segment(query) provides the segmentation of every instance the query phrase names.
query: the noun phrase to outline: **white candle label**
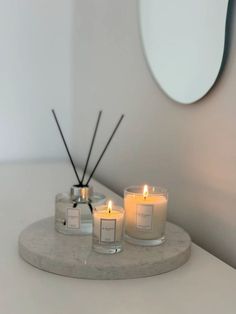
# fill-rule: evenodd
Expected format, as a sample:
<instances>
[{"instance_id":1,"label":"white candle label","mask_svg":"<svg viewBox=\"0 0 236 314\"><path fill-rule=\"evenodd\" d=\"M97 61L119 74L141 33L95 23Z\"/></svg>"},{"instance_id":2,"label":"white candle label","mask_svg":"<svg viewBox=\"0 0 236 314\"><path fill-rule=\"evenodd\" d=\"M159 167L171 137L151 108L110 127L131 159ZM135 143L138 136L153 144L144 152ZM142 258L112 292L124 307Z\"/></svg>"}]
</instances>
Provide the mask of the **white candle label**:
<instances>
[{"instance_id":1,"label":"white candle label","mask_svg":"<svg viewBox=\"0 0 236 314\"><path fill-rule=\"evenodd\" d=\"M116 219L101 219L100 222L100 241L103 242L115 242L116 226Z\"/></svg>"},{"instance_id":2,"label":"white candle label","mask_svg":"<svg viewBox=\"0 0 236 314\"><path fill-rule=\"evenodd\" d=\"M152 225L153 209L153 205L147 204L137 204L136 207L136 228L142 231L151 231L152 229Z\"/></svg>"},{"instance_id":3,"label":"white candle label","mask_svg":"<svg viewBox=\"0 0 236 314\"><path fill-rule=\"evenodd\" d=\"M79 229L80 227L80 209L78 208L68 208L67 211L67 228L72 229Z\"/></svg>"}]
</instances>

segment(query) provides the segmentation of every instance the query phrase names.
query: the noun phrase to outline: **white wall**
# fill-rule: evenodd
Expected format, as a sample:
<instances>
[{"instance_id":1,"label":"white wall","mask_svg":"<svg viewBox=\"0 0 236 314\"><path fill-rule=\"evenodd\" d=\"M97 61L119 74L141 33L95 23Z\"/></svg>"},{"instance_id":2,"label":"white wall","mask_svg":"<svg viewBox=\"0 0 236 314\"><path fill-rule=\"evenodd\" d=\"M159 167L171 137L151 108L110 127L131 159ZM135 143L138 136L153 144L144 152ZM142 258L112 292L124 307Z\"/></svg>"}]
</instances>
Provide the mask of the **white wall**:
<instances>
[{"instance_id":1,"label":"white wall","mask_svg":"<svg viewBox=\"0 0 236 314\"><path fill-rule=\"evenodd\" d=\"M56 109L67 138L71 137L73 91L73 39L73 0L0 0L0 40L1 44L0 55L0 161L18 159L59 158L65 156L63 147L58 136L50 110L53 106Z\"/></svg>"},{"instance_id":2,"label":"white wall","mask_svg":"<svg viewBox=\"0 0 236 314\"><path fill-rule=\"evenodd\" d=\"M123 0L0 0L0 161L26 159L64 158L66 155L50 112L51 107L55 107L68 141L73 136L74 150L79 166L84 162L93 130L98 110L105 109L91 165L96 160L121 113L127 114L124 121L106 154L96 175L100 180L121 194L126 186L139 183L162 184L170 190L169 219L181 225L189 231L194 241L232 265L236 266L236 122L235 90L236 70L236 24L234 23L229 56L224 73L212 91L203 100L193 105L181 105L172 101L162 93L149 72L144 56L140 38L136 0L127 1Z\"/></svg>"},{"instance_id":3,"label":"white wall","mask_svg":"<svg viewBox=\"0 0 236 314\"><path fill-rule=\"evenodd\" d=\"M235 84L236 76L236 24L234 23L230 51L224 73L213 89L204 99L193 105L183 105L173 102L164 95L153 79L146 64L140 40L136 0L89 0L85 1L77 1L76 52L76 100L74 126L74 137L75 151L79 164L83 163L87 151L86 142L90 138L97 112L100 108L105 109L101 127L101 134L94 152L98 155L115 122L123 111L126 115L125 120L97 172L97 177L120 194L127 185L143 183L166 185L170 193L169 219L179 224L189 231L194 241L231 265L236 266L236 110L235 100L236 96Z\"/></svg>"}]
</instances>

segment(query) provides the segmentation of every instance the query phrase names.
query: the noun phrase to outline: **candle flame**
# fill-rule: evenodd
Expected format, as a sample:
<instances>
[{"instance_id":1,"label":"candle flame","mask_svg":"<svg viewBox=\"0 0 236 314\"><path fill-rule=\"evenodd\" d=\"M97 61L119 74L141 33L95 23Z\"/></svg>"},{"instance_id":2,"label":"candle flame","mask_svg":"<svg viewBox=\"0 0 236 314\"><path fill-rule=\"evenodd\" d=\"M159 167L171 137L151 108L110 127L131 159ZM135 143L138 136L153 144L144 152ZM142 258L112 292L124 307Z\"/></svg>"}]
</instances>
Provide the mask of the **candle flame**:
<instances>
[{"instance_id":1,"label":"candle flame","mask_svg":"<svg viewBox=\"0 0 236 314\"><path fill-rule=\"evenodd\" d=\"M112 211L112 202L110 199L108 202L108 205L107 205L109 213Z\"/></svg>"},{"instance_id":2,"label":"candle flame","mask_svg":"<svg viewBox=\"0 0 236 314\"><path fill-rule=\"evenodd\" d=\"M147 197L149 193L148 192L148 185L144 185L143 192L143 197L146 198Z\"/></svg>"}]
</instances>

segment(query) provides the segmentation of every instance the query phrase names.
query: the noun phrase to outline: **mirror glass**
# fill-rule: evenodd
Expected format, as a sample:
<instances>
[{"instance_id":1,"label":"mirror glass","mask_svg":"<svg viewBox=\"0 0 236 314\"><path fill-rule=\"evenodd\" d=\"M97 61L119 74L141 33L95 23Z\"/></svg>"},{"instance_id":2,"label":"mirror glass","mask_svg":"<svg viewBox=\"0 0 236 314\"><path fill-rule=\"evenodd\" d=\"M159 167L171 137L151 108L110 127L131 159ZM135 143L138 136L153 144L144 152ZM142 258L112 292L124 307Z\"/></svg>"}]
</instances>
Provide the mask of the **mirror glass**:
<instances>
[{"instance_id":1,"label":"mirror glass","mask_svg":"<svg viewBox=\"0 0 236 314\"><path fill-rule=\"evenodd\" d=\"M226 20L227 16L228 0L180 0L176 1L158 0L140 0L139 6L140 14L141 33L145 53L148 64L153 75L160 86L169 97L178 102L187 104L195 102L204 96L211 88L215 82L221 68L224 53Z\"/></svg>"}]
</instances>

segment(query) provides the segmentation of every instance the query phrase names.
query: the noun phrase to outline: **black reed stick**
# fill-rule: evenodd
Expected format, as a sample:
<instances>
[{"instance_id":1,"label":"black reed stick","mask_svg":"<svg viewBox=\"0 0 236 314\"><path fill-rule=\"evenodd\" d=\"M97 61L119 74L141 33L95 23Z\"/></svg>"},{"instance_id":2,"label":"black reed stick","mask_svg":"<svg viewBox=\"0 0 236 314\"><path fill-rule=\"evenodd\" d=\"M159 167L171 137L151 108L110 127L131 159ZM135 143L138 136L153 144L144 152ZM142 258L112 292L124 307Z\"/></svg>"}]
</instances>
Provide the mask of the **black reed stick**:
<instances>
[{"instance_id":1,"label":"black reed stick","mask_svg":"<svg viewBox=\"0 0 236 314\"><path fill-rule=\"evenodd\" d=\"M106 145L99 158L90 175L85 185L88 185L99 164L110 143L118 128L121 122L124 117L123 113L122 115L118 122L109 139Z\"/></svg>"},{"instance_id":2,"label":"black reed stick","mask_svg":"<svg viewBox=\"0 0 236 314\"><path fill-rule=\"evenodd\" d=\"M59 131L61 136L67 152L72 166L75 174L79 183L80 187L82 184L82 183L78 175L77 171L70 153L66 142L62 131L59 123L55 112L53 108L51 111L52 111L53 115Z\"/></svg>"},{"instance_id":3,"label":"black reed stick","mask_svg":"<svg viewBox=\"0 0 236 314\"><path fill-rule=\"evenodd\" d=\"M95 128L93 136L90 147L86 162L85 167L83 173L83 174L81 181L83 185L83 182L87 169L90 158L94 143L96 137L97 131L99 124L102 113L102 111L99 111L99 112Z\"/></svg>"}]
</instances>

